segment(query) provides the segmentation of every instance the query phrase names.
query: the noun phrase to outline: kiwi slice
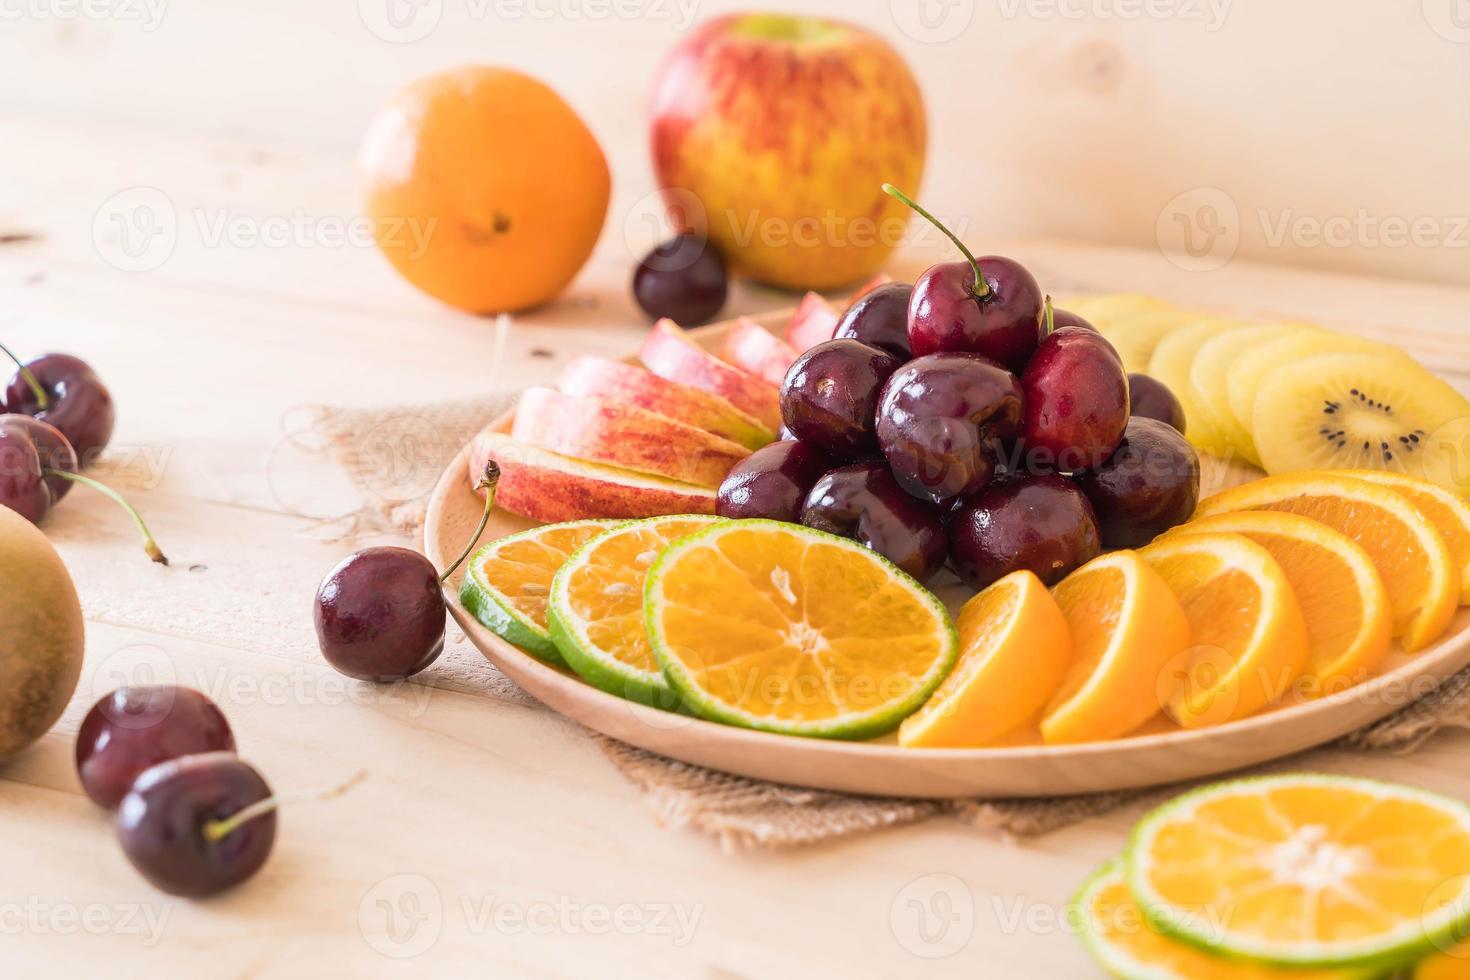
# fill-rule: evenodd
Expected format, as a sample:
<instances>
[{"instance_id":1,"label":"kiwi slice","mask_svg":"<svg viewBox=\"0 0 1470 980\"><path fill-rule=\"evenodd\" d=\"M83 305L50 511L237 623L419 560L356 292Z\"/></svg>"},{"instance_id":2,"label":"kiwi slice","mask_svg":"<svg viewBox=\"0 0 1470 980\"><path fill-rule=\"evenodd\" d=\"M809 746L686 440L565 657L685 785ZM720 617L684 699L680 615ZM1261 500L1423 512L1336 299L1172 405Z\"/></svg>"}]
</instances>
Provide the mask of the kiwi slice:
<instances>
[{"instance_id":1,"label":"kiwi slice","mask_svg":"<svg viewBox=\"0 0 1470 980\"><path fill-rule=\"evenodd\" d=\"M1231 410L1247 432L1251 431L1255 400L1262 384L1274 370L1312 355L1339 352L1381 353L1396 358L1407 356L1398 349L1362 338L1329 332L1322 328L1304 326L1299 331L1259 345L1238 354L1229 365L1227 371L1228 402Z\"/></svg>"},{"instance_id":2,"label":"kiwi slice","mask_svg":"<svg viewBox=\"0 0 1470 980\"><path fill-rule=\"evenodd\" d=\"M1190 384L1193 396L1206 406L1211 419L1227 449L1259 467L1260 461L1249 433L1231 408L1228 396L1228 372L1231 364L1243 353L1300 329L1300 324L1273 323L1230 330L1212 337L1198 348L1189 371Z\"/></svg>"},{"instance_id":3,"label":"kiwi slice","mask_svg":"<svg viewBox=\"0 0 1470 980\"><path fill-rule=\"evenodd\" d=\"M1211 411L1196 395L1190 376L1195 357L1201 346L1211 339L1224 333L1250 326L1248 321L1218 318L1198 319L1183 325L1162 339L1152 352L1145 372L1167 386L1180 401L1184 409L1187 426L1187 439L1198 447L1218 455L1224 455L1227 448L1223 434L1214 423Z\"/></svg>"},{"instance_id":4,"label":"kiwi slice","mask_svg":"<svg viewBox=\"0 0 1470 980\"><path fill-rule=\"evenodd\" d=\"M1253 437L1265 469L1272 474L1307 469L1376 469L1424 478L1464 495L1470 484L1470 401L1408 356L1390 358L1368 353L1321 353L1278 368L1261 385L1252 414Z\"/></svg>"}]
</instances>

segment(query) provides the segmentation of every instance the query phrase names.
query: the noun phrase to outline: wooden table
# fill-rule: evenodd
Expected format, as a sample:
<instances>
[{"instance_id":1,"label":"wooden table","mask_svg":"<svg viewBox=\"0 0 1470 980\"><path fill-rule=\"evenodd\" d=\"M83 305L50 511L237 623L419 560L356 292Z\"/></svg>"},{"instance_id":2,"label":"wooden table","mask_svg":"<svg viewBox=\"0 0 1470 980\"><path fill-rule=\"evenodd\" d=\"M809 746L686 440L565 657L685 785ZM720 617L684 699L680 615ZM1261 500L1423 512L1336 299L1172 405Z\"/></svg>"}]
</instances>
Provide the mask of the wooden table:
<instances>
[{"instance_id":1,"label":"wooden table","mask_svg":"<svg viewBox=\"0 0 1470 980\"><path fill-rule=\"evenodd\" d=\"M399 281L371 248L326 243L320 232L355 213L345 157L190 139L168 141L8 118L0 181L15 203L0 215L0 337L30 354L49 347L85 355L111 384L122 414L108 473L144 510L175 564L164 570L143 559L127 522L102 498L77 491L45 526L75 576L88 618L88 662L75 702L51 734L0 772L0 976L285 976L662 975L723 977L799 975L1090 976L1064 904L1085 874L1120 847L1139 807L1032 841L1010 843L940 820L802 852L725 854L710 839L658 827L638 796L573 724L495 693L482 660L451 630L449 652L418 684L379 689L348 682L325 666L316 650L308 606L320 576L356 544L314 540L311 522L349 510L352 498L331 464L293 437L306 403L377 405L462 397L547 379L571 353L624 354L644 328L624 294L630 259L612 216L604 249L557 308L518 318L498 370L488 323L440 308ZM80 793L70 756L77 724L93 700L125 679L190 683L216 696L234 724L242 752L282 792L325 788L365 769L366 779L342 799L287 805L275 854L258 878L214 902L174 902L150 889L124 861L105 817ZM1036 242L986 244L1028 261L1052 291L1137 290L1224 310L1305 318L1401 342L1462 387L1470 387L1469 290L1230 263L1207 275L1178 269L1158 254ZM140 184L163 191L177 216L177 247L156 269L127 273L98 206ZM1408 758L1319 752L1311 768L1374 775L1470 797L1469 736L1447 733ZM740 311L779 307L790 298L746 289L734 301ZM251 244L250 233L304 220L283 245ZM210 233L224 217L237 229L218 241Z\"/></svg>"}]
</instances>

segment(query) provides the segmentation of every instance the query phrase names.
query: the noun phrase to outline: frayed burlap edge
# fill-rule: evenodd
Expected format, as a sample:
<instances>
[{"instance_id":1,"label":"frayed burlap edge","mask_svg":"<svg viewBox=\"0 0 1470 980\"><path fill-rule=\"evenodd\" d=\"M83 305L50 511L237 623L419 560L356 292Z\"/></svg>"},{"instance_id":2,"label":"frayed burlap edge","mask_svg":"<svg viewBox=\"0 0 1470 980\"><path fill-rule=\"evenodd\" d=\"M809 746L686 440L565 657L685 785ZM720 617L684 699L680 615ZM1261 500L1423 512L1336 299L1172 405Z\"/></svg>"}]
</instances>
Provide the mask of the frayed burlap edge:
<instances>
[{"instance_id":1,"label":"frayed burlap edge","mask_svg":"<svg viewBox=\"0 0 1470 980\"><path fill-rule=\"evenodd\" d=\"M946 815L976 828L1019 839L1045 834L1144 800L1180 791L1180 786L1051 798L992 800L931 800L859 796L770 783L683 763L589 732L620 773L639 789L661 825L686 828L714 837L726 850L790 848L820 844ZM381 532L413 533L421 526L433 484L452 458L484 425L510 407L512 397L498 397L374 410L311 405L306 429L341 468L362 498L361 510L315 526L316 536L340 539ZM1413 752L1442 728L1470 728L1470 672L1469 668L1402 710L1335 743L1349 750Z\"/></svg>"}]
</instances>

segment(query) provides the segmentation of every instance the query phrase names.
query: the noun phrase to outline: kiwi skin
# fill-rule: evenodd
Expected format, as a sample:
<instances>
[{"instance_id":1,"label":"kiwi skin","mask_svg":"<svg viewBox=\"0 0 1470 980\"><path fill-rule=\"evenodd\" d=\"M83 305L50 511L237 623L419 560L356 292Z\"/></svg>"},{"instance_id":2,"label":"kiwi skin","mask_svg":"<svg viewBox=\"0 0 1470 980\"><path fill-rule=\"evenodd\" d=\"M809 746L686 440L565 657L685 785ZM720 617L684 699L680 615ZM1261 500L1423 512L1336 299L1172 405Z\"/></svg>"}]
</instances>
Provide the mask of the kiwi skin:
<instances>
[{"instance_id":1,"label":"kiwi skin","mask_svg":"<svg viewBox=\"0 0 1470 980\"><path fill-rule=\"evenodd\" d=\"M16 513L0 505L0 764L36 741L58 720L76 689L83 661L84 623L75 587L56 550L36 527Z\"/></svg>"}]
</instances>

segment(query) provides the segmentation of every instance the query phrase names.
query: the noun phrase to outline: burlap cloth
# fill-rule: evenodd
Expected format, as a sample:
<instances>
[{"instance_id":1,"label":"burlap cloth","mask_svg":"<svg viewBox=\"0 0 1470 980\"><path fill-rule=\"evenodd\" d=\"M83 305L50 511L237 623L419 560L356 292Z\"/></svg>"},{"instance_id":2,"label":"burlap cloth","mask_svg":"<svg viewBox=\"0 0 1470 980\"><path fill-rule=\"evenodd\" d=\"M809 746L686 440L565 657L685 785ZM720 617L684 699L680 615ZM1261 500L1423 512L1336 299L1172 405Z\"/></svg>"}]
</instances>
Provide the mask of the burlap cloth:
<instances>
[{"instance_id":1,"label":"burlap cloth","mask_svg":"<svg viewBox=\"0 0 1470 980\"><path fill-rule=\"evenodd\" d=\"M865 797L770 783L674 761L588 731L617 769L643 792L658 820L666 826L692 828L715 837L728 849L744 847L778 848L814 844L943 815L976 827L1016 837L1040 835L1148 797L1176 792L1180 787L1025 800L936 800ZM305 533L341 540L377 534L414 534L421 527L430 490L451 459L489 421L507 409L514 396L379 409L351 409L313 405L300 414L289 437L328 454L340 466L360 499L354 510L316 523ZM1412 752L1442 727L1470 728L1470 672L1469 668L1419 700L1383 720L1342 739L1335 746L1348 750ZM491 675L481 679L497 696L529 704L538 704L486 661L475 666Z\"/></svg>"}]
</instances>

